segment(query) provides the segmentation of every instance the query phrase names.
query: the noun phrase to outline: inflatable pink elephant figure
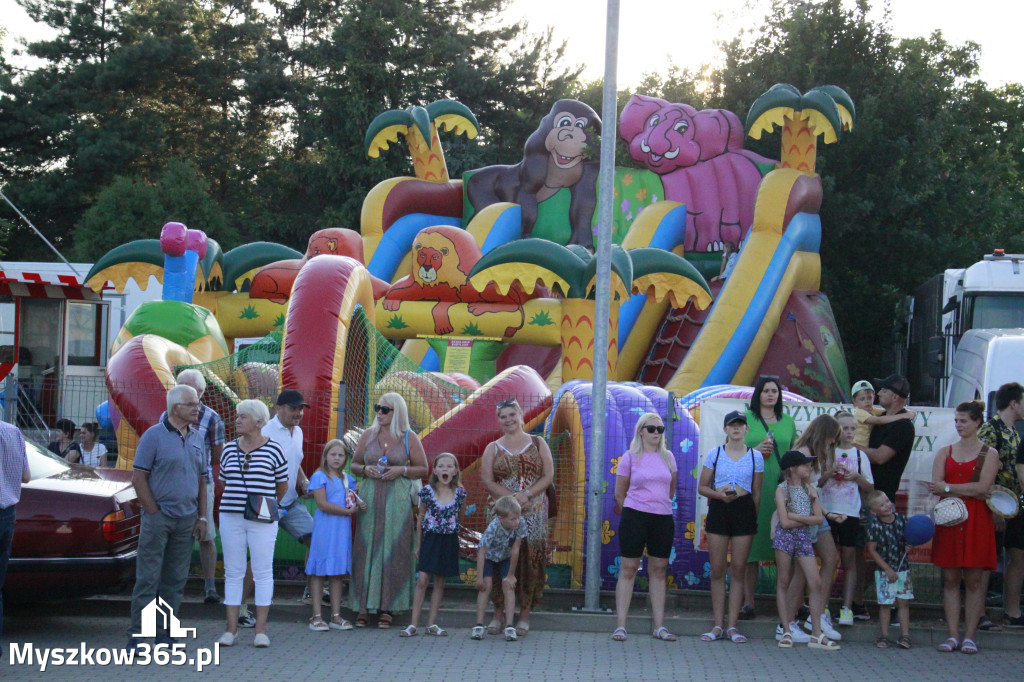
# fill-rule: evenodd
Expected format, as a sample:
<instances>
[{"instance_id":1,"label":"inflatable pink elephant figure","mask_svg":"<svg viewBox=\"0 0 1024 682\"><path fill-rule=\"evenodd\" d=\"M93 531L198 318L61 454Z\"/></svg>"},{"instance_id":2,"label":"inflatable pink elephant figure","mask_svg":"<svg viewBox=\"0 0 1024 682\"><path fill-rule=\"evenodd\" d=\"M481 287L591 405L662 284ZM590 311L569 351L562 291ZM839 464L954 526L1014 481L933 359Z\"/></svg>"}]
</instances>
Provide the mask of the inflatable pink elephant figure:
<instances>
[{"instance_id":1,"label":"inflatable pink elephant figure","mask_svg":"<svg viewBox=\"0 0 1024 682\"><path fill-rule=\"evenodd\" d=\"M697 111L690 105L634 94L620 116L619 134L628 143L631 157L645 167L662 176L666 199L687 204L687 221L684 245L686 251L712 252L724 250L726 241L738 246L752 222L757 189L762 179L760 164L768 171L777 162L743 149L744 130L739 119L733 112L715 109Z\"/></svg>"}]
</instances>

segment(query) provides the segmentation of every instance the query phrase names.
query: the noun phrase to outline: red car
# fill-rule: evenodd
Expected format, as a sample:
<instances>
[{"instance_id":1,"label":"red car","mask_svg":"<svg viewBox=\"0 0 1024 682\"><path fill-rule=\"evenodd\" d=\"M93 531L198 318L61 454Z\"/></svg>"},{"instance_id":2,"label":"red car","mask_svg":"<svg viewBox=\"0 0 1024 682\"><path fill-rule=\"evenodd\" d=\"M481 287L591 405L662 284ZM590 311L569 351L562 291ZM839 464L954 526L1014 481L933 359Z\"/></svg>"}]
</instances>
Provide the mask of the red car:
<instances>
[{"instance_id":1,"label":"red car","mask_svg":"<svg viewBox=\"0 0 1024 682\"><path fill-rule=\"evenodd\" d=\"M131 481L132 471L96 468L69 463L31 442L25 442L33 480L23 486L17 513L10 561L4 588L4 599L13 602L46 599L68 599L121 590L134 581L141 506Z\"/></svg>"}]
</instances>

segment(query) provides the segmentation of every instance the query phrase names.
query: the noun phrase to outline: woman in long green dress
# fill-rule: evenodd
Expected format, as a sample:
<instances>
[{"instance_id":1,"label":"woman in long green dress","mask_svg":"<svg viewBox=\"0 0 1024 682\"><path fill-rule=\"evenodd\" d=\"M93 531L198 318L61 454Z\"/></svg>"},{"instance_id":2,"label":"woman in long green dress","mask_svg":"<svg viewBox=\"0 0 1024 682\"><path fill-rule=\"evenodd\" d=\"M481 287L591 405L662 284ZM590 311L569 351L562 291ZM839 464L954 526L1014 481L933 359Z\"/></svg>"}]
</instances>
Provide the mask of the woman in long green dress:
<instances>
[{"instance_id":1,"label":"woman in long green dress","mask_svg":"<svg viewBox=\"0 0 1024 682\"><path fill-rule=\"evenodd\" d=\"M781 388L777 377L762 376L755 387L746 416L749 429L745 441L746 446L757 449L764 457L764 471L758 517L758 528L749 553L745 581L744 602L740 617L746 619L754 617L754 595L758 576L759 562L774 562L774 552L770 535L770 522L775 507L774 498L780 472L779 460L782 454L791 449L796 438L796 426L793 418L783 412Z\"/></svg>"},{"instance_id":2,"label":"woman in long green dress","mask_svg":"<svg viewBox=\"0 0 1024 682\"><path fill-rule=\"evenodd\" d=\"M424 478L429 471L421 441L410 429L407 405L398 393L386 393L375 407L375 423L362 434L353 456L352 473L362 477L358 492L368 507L358 518L353 536L350 604L357 612L356 627L366 627L369 612L379 612L378 628L389 628L395 611L409 611L415 583L415 564L413 560L413 550L416 533L411 491L415 481ZM382 474L378 468L378 462L385 455L388 463Z\"/></svg>"}]
</instances>

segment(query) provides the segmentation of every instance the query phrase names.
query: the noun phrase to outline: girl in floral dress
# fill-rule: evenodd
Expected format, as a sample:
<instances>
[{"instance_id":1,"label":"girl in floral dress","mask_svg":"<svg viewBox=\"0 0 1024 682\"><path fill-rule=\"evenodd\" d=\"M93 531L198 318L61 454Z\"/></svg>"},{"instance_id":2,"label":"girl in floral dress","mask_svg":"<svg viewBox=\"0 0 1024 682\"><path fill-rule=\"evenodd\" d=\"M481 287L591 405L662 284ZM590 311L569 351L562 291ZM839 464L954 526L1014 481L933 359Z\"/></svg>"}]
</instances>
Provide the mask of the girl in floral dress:
<instances>
[{"instance_id":1,"label":"girl in floral dress","mask_svg":"<svg viewBox=\"0 0 1024 682\"><path fill-rule=\"evenodd\" d=\"M460 486L460 473L456 457L449 453L441 453L435 460L429 483L419 491L420 509L418 524L420 539L419 544L418 571L410 624L399 633L403 638L418 635L418 622L429 580L432 575L434 584L426 633L435 636L447 636L448 632L439 626L436 621L443 593L445 577L459 576L458 549L458 517L466 498L466 490Z\"/></svg>"}]
</instances>

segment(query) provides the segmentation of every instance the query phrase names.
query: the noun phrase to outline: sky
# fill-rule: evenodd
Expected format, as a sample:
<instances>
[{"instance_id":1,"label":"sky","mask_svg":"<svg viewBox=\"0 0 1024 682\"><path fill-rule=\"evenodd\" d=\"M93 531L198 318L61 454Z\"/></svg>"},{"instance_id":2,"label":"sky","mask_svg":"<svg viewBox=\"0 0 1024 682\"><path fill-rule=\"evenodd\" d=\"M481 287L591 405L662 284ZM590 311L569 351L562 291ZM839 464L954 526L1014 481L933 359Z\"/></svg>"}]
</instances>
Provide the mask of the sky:
<instances>
[{"instance_id":1,"label":"sky","mask_svg":"<svg viewBox=\"0 0 1024 682\"><path fill-rule=\"evenodd\" d=\"M676 0L620 0L619 37L617 80L620 87L638 82L643 74L671 61L682 67L696 67L716 58L715 41L734 37L740 29L754 30L764 18L770 3L760 0L717 0L699 3ZM958 44L971 40L981 45L980 76L992 86L1024 81L1024 60L1020 59L1021 25L1007 16L1007 8L1015 5L1004 0L971 0L967 3L944 0L891 0L891 22L893 33L899 37L922 37L939 28L948 42ZM604 72L606 0L591 0L581 3L563 3L550 0L513 0L507 15L526 19L536 32L552 25L556 37L567 40L567 61L586 65L585 78L601 78ZM563 8L586 5L588 11L572 14ZM879 21L883 15L879 10L870 17ZM872 4L881 8L882 2L875 0Z\"/></svg>"},{"instance_id":2,"label":"sky","mask_svg":"<svg viewBox=\"0 0 1024 682\"><path fill-rule=\"evenodd\" d=\"M766 14L767 0L713 0L702 4L680 0L620 0L619 53L617 80L620 87L637 83L644 73L659 70L671 60L679 66L693 68L715 59L717 53L714 41L734 37L738 30L754 30ZM920 37L939 29L952 44L971 40L981 45L981 77L992 86L1024 81L1024 61L1019 58L1020 25L1008 17L1006 8L1013 5L1005 0L972 0L968 2L952 2L948 0L891 0L892 31L899 37ZM551 25L557 38L568 41L567 54L569 63L586 65L585 78L601 78L604 72L606 0L583 0L576 3L553 0L513 0L506 15L510 20L526 19L533 30L539 32ZM38 31L15 0L0 0L0 25L9 29L10 37L39 36ZM880 10L873 18L882 18Z\"/></svg>"}]
</instances>

